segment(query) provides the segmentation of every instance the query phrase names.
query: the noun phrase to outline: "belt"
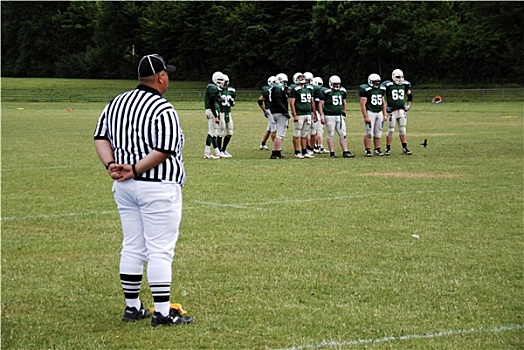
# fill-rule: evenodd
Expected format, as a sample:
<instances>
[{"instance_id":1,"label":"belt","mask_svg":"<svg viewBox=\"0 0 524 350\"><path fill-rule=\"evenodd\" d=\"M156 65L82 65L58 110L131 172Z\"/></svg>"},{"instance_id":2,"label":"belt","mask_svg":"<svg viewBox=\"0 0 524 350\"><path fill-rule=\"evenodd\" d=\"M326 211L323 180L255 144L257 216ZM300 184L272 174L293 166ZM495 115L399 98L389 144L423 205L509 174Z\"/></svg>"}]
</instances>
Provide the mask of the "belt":
<instances>
[{"instance_id":1,"label":"belt","mask_svg":"<svg viewBox=\"0 0 524 350\"><path fill-rule=\"evenodd\" d=\"M158 179L153 179L140 177L136 177L132 179L136 181L155 182L162 182L162 180Z\"/></svg>"}]
</instances>

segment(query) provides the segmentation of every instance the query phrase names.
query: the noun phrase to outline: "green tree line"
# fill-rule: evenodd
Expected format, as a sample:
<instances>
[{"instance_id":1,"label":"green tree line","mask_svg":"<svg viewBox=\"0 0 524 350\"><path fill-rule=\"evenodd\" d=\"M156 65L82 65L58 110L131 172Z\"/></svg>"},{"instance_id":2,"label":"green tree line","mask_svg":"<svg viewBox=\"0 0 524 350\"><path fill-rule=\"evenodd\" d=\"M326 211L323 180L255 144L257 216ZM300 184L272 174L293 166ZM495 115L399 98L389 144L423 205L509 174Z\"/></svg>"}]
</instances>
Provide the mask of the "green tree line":
<instances>
[{"instance_id":1,"label":"green tree line","mask_svg":"<svg viewBox=\"0 0 524 350\"><path fill-rule=\"evenodd\" d=\"M310 71L326 80L333 74L341 76L344 85L355 85L364 82L370 73L379 73L384 80L390 78L392 69L401 68L413 84L481 87L496 84L523 86L524 82L524 6L522 2L416 1L355 2L351 1L130 1L1 1L2 28L1 38L2 77L43 77L123 79L136 78L136 63L146 53L158 53L177 66L176 80L208 80L214 71L220 70L229 75L234 87L258 87L265 82L268 76L283 72L291 76L298 71Z\"/></svg>"}]
</instances>

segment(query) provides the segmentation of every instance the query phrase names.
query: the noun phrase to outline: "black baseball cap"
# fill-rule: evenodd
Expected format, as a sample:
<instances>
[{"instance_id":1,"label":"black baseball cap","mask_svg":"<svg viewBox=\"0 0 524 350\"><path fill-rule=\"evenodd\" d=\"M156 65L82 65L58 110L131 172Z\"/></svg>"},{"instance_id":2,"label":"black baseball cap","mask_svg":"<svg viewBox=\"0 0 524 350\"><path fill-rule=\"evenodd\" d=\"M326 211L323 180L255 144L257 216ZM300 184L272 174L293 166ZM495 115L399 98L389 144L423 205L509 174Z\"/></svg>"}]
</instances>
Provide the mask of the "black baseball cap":
<instances>
[{"instance_id":1,"label":"black baseball cap","mask_svg":"<svg viewBox=\"0 0 524 350\"><path fill-rule=\"evenodd\" d=\"M160 55L156 54L151 54L143 57L140 61L138 65L138 76L143 78L144 77L148 77L156 74L162 71L173 72L177 69L172 65L166 65L165 61Z\"/></svg>"}]
</instances>

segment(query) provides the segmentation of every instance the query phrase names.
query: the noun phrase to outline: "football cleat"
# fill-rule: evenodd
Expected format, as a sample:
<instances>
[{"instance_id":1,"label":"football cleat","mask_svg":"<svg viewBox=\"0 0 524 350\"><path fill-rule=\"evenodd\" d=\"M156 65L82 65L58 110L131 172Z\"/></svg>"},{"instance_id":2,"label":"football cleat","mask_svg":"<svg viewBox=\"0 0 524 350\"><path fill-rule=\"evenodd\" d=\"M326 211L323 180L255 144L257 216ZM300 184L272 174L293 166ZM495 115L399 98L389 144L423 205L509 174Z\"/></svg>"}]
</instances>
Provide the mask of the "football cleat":
<instances>
[{"instance_id":1,"label":"football cleat","mask_svg":"<svg viewBox=\"0 0 524 350\"><path fill-rule=\"evenodd\" d=\"M390 156L391 154L391 150L390 149L386 149L386 151L384 153L385 156Z\"/></svg>"},{"instance_id":2,"label":"football cleat","mask_svg":"<svg viewBox=\"0 0 524 350\"><path fill-rule=\"evenodd\" d=\"M298 154L295 154L295 158L298 159L303 159L306 157L300 153L296 153Z\"/></svg>"},{"instance_id":3,"label":"football cleat","mask_svg":"<svg viewBox=\"0 0 524 350\"><path fill-rule=\"evenodd\" d=\"M403 153L406 155L410 155L412 154L409 150L408 148L403 148Z\"/></svg>"},{"instance_id":4,"label":"football cleat","mask_svg":"<svg viewBox=\"0 0 524 350\"><path fill-rule=\"evenodd\" d=\"M204 154L204 159L217 159L220 158L209 153L205 153L207 154Z\"/></svg>"},{"instance_id":5,"label":"football cleat","mask_svg":"<svg viewBox=\"0 0 524 350\"><path fill-rule=\"evenodd\" d=\"M365 152L365 157L372 157L372 154L370 150L368 149L366 149Z\"/></svg>"},{"instance_id":6,"label":"football cleat","mask_svg":"<svg viewBox=\"0 0 524 350\"><path fill-rule=\"evenodd\" d=\"M136 307L132 307L126 306L122 320L124 322L134 322L138 320L147 318L151 316L150 310L144 308L142 303L139 310L137 310Z\"/></svg>"},{"instance_id":7,"label":"football cleat","mask_svg":"<svg viewBox=\"0 0 524 350\"><path fill-rule=\"evenodd\" d=\"M307 153L302 156L305 158L314 158L314 155L309 153Z\"/></svg>"},{"instance_id":8,"label":"football cleat","mask_svg":"<svg viewBox=\"0 0 524 350\"><path fill-rule=\"evenodd\" d=\"M343 152L343 157L346 158L352 158L356 157L349 151L345 151L347 152Z\"/></svg>"},{"instance_id":9,"label":"football cleat","mask_svg":"<svg viewBox=\"0 0 524 350\"><path fill-rule=\"evenodd\" d=\"M378 148L374 150L374 155L383 156L384 154L384 152L383 154L380 148Z\"/></svg>"},{"instance_id":10,"label":"football cleat","mask_svg":"<svg viewBox=\"0 0 524 350\"><path fill-rule=\"evenodd\" d=\"M260 145L260 150L269 150L269 148L265 145Z\"/></svg>"},{"instance_id":11,"label":"football cleat","mask_svg":"<svg viewBox=\"0 0 524 350\"><path fill-rule=\"evenodd\" d=\"M192 323L193 319L191 316L183 315L175 308L171 308L168 315L164 316L159 312L154 312L153 317L151 320L151 325L154 327L164 325L171 326L169 325L185 324Z\"/></svg>"},{"instance_id":12,"label":"football cleat","mask_svg":"<svg viewBox=\"0 0 524 350\"><path fill-rule=\"evenodd\" d=\"M233 156L230 154L226 151L225 151L223 152L222 152L225 157L227 158L231 158Z\"/></svg>"}]
</instances>

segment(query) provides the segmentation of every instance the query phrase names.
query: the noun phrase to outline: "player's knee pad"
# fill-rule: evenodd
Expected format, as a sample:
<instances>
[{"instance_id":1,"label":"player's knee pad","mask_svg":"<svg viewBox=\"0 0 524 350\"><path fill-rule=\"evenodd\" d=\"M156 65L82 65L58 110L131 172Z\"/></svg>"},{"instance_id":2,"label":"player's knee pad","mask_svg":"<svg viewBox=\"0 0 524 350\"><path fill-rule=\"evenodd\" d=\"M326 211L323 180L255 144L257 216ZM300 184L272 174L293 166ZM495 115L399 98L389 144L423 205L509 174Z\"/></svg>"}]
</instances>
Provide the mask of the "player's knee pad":
<instances>
[{"instance_id":1,"label":"player's knee pad","mask_svg":"<svg viewBox=\"0 0 524 350\"><path fill-rule=\"evenodd\" d=\"M399 135L405 135L406 133L406 128L407 120L405 114L398 119L399 129Z\"/></svg>"},{"instance_id":2,"label":"player's knee pad","mask_svg":"<svg viewBox=\"0 0 524 350\"><path fill-rule=\"evenodd\" d=\"M376 139L380 139L382 136L382 131L380 130L375 130L374 134L374 138Z\"/></svg>"},{"instance_id":3,"label":"player's knee pad","mask_svg":"<svg viewBox=\"0 0 524 350\"><path fill-rule=\"evenodd\" d=\"M392 137L394 133L395 129L396 128L388 128L387 136L390 137Z\"/></svg>"}]
</instances>

